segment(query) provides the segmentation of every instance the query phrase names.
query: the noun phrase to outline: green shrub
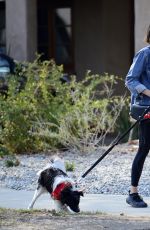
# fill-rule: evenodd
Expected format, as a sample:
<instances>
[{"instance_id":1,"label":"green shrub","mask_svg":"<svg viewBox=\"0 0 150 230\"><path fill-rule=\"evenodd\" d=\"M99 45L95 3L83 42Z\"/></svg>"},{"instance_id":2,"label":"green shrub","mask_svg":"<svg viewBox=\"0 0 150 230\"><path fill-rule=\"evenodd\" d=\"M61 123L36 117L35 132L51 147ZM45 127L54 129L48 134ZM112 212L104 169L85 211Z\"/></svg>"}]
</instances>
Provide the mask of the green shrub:
<instances>
[{"instance_id":1,"label":"green shrub","mask_svg":"<svg viewBox=\"0 0 150 230\"><path fill-rule=\"evenodd\" d=\"M70 84L66 83L62 84L60 80L63 74L63 66L58 66L52 61L47 61L41 62L39 58L32 63L24 63L24 68L20 68L20 63L16 69L16 74L9 77L8 83L9 87L7 100L0 96L0 114L1 118L0 137L0 141L5 148L14 153L35 152L48 149L65 148L75 148L75 150L86 151L92 147L93 148L99 144L99 141L105 138L106 133L113 132L115 123L124 103L124 99L121 97L117 97L113 96L113 88L116 83L116 77L106 74L103 76L95 74L95 75L88 71L83 81L77 82L75 76L71 76ZM25 80L25 83L20 91L20 81Z\"/></svg>"},{"instance_id":2,"label":"green shrub","mask_svg":"<svg viewBox=\"0 0 150 230\"><path fill-rule=\"evenodd\" d=\"M66 162L65 165L66 171L74 172L73 171L75 170L75 166L74 162Z\"/></svg>"},{"instance_id":3,"label":"green shrub","mask_svg":"<svg viewBox=\"0 0 150 230\"><path fill-rule=\"evenodd\" d=\"M0 145L0 157L2 157L10 155L10 152L4 147Z\"/></svg>"},{"instance_id":4,"label":"green shrub","mask_svg":"<svg viewBox=\"0 0 150 230\"><path fill-rule=\"evenodd\" d=\"M65 93L66 90L63 92L64 98L65 113L59 114L62 116L57 116L53 115L55 119L55 123L50 122L40 121L37 127L37 132L36 132L39 136L47 138L47 140L51 140L58 145L66 148L66 147L75 151L85 152L89 152L96 148L99 144L99 142L103 144L107 133L114 132L115 128L115 123L124 105L124 98L122 97L113 96L113 88L116 83L116 78L107 74L103 76L98 75L94 75L89 72L88 71L83 81L77 82L74 76L71 81L69 86L70 88L69 92ZM70 99L66 102L65 98L69 98Z\"/></svg>"},{"instance_id":5,"label":"green shrub","mask_svg":"<svg viewBox=\"0 0 150 230\"><path fill-rule=\"evenodd\" d=\"M10 157L6 160L5 161L5 166L8 167L15 167L19 165L20 164L19 160L15 157L12 156Z\"/></svg>"},{"instance_id":6,"label":"green shrub","mask_svg":"<svg viewBox=\"0 0 150 230\"><path fill-rule=\"evenodd\" d=\"M61 84L59 79L62 75L62 67L58 67L52 62L41 62L37 60L32 63L26 63L25 66L19 76L25 76L27 80L26 81L25 88L18 93L17 90L19 86L18 75L13 75L9 77L9 87L8 96L6 100L1 96L0 100L1 114L1 120L3 128L0 129L0 138L3 145L8 149L13 152L19 153L22 152L31 152L40 150L44 149L44 141L37 135L32 135L33 130L34 132L34 127L41 119L45 121L50 121L55 124L55 120L53 114L57 116L57 114L59 115L63 109L63 106L61 105L62 99L57 97L53 97L53 91L59 89L59 85Z\"/></svg>"}]
</instances>

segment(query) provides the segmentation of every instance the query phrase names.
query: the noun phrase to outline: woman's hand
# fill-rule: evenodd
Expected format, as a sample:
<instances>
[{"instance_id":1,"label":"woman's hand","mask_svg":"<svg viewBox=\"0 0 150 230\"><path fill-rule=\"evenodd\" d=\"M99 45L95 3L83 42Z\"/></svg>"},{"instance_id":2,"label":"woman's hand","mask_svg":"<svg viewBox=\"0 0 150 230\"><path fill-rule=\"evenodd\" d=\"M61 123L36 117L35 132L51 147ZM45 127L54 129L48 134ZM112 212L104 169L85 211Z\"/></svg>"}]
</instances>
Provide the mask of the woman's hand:
<instances>
[{"instance_id":1,"label":"woman's hand","mask_svg":"<svg viewBox=\"0 0 150 230\"><path fill-rule=\"evenodd\" d=\"M145 89L142 93L145 95L148 95L146 96L150 97L150 90L149 89Z\"/></svg>"}]
</instances>

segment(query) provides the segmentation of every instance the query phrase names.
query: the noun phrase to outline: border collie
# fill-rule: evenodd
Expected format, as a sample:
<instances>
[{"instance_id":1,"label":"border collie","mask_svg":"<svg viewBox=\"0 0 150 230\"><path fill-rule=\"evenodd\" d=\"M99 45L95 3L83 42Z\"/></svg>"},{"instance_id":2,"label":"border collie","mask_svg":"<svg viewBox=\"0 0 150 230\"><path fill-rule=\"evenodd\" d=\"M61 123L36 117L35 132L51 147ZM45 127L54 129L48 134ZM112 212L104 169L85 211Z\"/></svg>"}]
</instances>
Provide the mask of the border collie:
<instances>
[{"instance_id":1,"label":"border collie","mask_svg":"<svg viewBox=\"0 0 150 230\"><path fill-rule=\"evenodd\" d=\"M80 200L80 196L83 196L83 191L78 191L76 187L75 186L75 182L67 175L64 163L61 159L57 157L52 160L51 159L51 163L47 165L44 169L38 172L37 175L39 176L38 181L38 186L36 190L33 198L28 208L28 209L32 209L35 202L43 193L48 192L50 193L51 197L55 202L57 206L57 211L69 211L68 206L72 211L76 212L80 212L79 205Z\"/></svg>"}]
</instances>

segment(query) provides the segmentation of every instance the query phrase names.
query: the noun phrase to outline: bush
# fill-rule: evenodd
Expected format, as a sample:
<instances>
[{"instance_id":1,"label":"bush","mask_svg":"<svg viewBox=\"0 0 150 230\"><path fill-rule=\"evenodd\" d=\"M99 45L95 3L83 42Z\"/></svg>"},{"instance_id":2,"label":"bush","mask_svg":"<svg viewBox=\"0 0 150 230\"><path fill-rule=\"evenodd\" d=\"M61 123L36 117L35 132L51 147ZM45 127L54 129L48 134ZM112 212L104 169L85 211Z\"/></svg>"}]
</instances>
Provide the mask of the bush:
<instances>
[{"instance_id":1,"label":"bush","mask_svg":"<svg viewBox=\"0 0 150 230\"><path fill-rule=\"evenodd\" d=\"M36 125L41 119L45 121L53 121L53 117L51 114L56 113L61 113L61 105L55 111L55 107L59 105L59 100L58 103L53 95L55 89L59 88L60 83L58 79L62 74L62 67L58 67L52 62L41 62L38 60L32 63L25 63L25 66L20 73L20 76L16 75L13 75L7 79L9 79L8 83L9 87L8 95L6 100L1 96L0 100L1 112L1 123L0 136L2 144L7 147L10 151L18 153L23 152L31 152L41 150L44 148L44 141L38 136L32 135L33 130ZM19 83L18 79L21 75L26 77L26 83L23 89L18 93Z\"/></svg>"},{"instance_id":2,"label":"bush","mask_svg":"<svg viewBox=\"0 0 150 230\"><path fill-rule=\"evenodd\" d=\"M5 161L5 166L8 167L15 167L19 166L20 162L19 161L16 157L12 156L10 157L6 160Z\"/></svg>"},{"instance_id":3,"label":"bush","mask_svg":"<svg viewBox=\"0 0 150 230\"><path fill-rule=\"evenodd\" d=\"M94 150L99 144L103 145L107 134L114 132L117 119L124 105L124 98L122 97L113 96L113 88L116 81L117 77L111 76L107 74L103 76L98 75L94 75L89 72L88 71L83 81L78 82L74 79L71 83L71 88L73 89L71 101L73 102L71 106L68 107L64 116L59 119L57 128L57 132L51 132L51 124L46 124L41 122L38 131L39 135L44 136L50 139L52 138L56 140L60 143L65 147L70 148L76 152L90 152Z\"/></svg>"},{"instance_id":4,"label":"bush","mask_svg":"<svg viewBox=\"0 0 150 230\"><path fill-rule=\"evenodd\" d=\"M75 166L74 162L66 162L65 165L66 171L72 172L75 171Z\"/></svg>"},{"instance_id":5,"label":"bush","mask_svg":"<svg viewBox=\"0 0 150 230\"><path fill-rule=\"evenodd\" d=\"M0 157L2 157L2 158L11 154L6 148L0 145Z\"/></svg>"},{"instance_id":6,"label":"bush","mask_svg":"<svg viewBox=\"0 0 150 230\"><path fill-rule=\"evenodd\" d=\"M24 63L24 68L19 69L19 76L18 73L8 78L9 89L7 99L0 97L0 105L1 109L0 113L1 119L0 137L2 145L10 151L17 153L42 151L47 149L66 148L72 148L83 152L90 148L95 148L99 143L99 142L104 140L106 133L114 131L114 124L124 104L124 99L121 97L117 97L113 96L113 88L116 83L116 77L106 74L103 76L91 74L91 72L87 72L84 80L77 82L75 76L71 76L70 83L62 83L60 80L63 75L63 66L58 66L52 61L46 61L42 62L38 59L31 63ZM20 89L20 83L24 78L25 82Z\"/></svg>"}]
</instances>

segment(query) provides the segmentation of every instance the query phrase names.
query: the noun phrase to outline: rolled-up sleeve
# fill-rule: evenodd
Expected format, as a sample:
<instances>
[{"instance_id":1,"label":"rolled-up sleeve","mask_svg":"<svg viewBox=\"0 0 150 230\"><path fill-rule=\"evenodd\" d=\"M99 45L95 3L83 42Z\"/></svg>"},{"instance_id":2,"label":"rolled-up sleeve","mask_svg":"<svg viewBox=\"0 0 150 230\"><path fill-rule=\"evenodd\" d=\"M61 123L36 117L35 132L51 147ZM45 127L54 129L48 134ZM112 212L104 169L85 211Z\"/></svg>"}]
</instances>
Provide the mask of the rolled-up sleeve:
<instances>
[{"instance_id":1,"label":"rolled-up sleeve","mask_svg":"<svg viewBox=\"0 0 150 230\"><path fill-rule=\"evenodd\" d=\"M143 51L141 51L137 53L133 60L133 62L126 77L125 83L126 87L130 90L130 92L136 95L142 93L146 88L147 90L146 86L145 86L140 82L140 78L142 74L145 69L146 59L145 52Z\"/></svg>"}]
</instances>

